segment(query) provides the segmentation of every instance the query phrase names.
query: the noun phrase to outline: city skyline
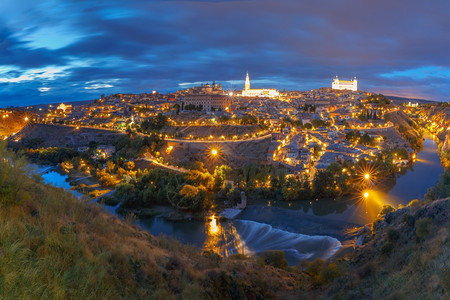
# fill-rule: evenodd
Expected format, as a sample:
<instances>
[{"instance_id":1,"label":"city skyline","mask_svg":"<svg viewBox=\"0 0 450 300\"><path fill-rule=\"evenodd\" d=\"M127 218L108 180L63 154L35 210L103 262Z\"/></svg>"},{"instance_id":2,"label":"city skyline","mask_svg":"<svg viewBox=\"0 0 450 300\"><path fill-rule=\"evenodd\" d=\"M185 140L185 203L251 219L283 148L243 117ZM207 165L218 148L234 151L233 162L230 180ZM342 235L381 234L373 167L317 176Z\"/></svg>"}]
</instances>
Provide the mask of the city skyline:
<instances>
[{"instance_id":1,"label":"city skyline","mask_svg":"<svg viewBox=\"0 0 450 300\"><path fill-rule=\"evenodd\" d=\"M1 2L0 34L0 107L94 99L102 94L150 92L154 90L165 92L174 91L214 80L223 84L224 89L243 89L246 70L250 74L254 88L274 88L280 90L307 90L331 86L332 78L337 75L342 79L359 78L360 89L389 95L448 101L450 70L450 62L446 54L450 47L448 36L450 3L446 1L434 1L433 5L419 1L409 1L366 3L350 0L343 5L329 1L318 3L298 3L290 1L154 1L150 3L110 1L106 4L87 1L27 1L14 2L9 0Z\"/></svg>"}]
</instances>

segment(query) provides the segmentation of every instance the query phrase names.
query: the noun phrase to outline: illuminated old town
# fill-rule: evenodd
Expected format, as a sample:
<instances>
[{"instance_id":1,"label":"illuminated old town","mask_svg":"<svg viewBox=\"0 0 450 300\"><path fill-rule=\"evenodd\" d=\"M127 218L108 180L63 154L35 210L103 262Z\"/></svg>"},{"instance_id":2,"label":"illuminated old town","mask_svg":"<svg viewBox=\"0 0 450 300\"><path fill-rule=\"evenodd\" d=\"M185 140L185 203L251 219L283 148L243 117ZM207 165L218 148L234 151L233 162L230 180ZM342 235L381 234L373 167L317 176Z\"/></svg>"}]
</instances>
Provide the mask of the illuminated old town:
<instances>
[{"instance_id":1,"label":"illuminated old town","mask_svg":"<svg viewBox=\"0 0 450 300\"><path fill-rule=\"evenodd\" d=\"M5 1L0 34L0 293L6 299L438 299L449 298L449 245L450 145L449 72L447 31L449 4L441 0L427 6L418 0L406 8L384 1L370 5L348 0L339 5L327 0L329 11L320 3L301 4L288 1L178 1L87 3L43 1L35 5ZM371 25L374 13L385 17L385 24ZM418 38L427 39L429 46L417 44Z\"/></svg>"}]
</instances>

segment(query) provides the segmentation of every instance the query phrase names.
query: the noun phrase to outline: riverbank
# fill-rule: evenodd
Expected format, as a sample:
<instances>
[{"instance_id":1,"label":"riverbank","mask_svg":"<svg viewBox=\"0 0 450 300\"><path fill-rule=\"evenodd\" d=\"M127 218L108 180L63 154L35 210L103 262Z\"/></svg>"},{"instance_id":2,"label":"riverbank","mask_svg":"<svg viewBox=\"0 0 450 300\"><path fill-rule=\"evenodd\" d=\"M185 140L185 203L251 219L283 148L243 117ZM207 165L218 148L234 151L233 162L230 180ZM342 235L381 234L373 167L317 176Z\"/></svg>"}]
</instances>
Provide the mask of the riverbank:
<instances>
[{"instance_id":1,"label":"riverbank","mask_svg":"<svg viewBox=\"0 0 450 300\"><path fill-rule=\"evenodd\" d=\"M114 206L104 206L110 211L120 217L129 216L129 220L134 220L145 230L155 235L163 234L174 237L186 244L193 244L200 249L209 249L224 256L241 253L248 253L254 255L268 249L262 239L253 239L254 236L264 237L267 233L271 240L277 240L282 241L287 235L292 240L313 241L318 235L324 242L330 237L340 242L339 249L334 242L327 244L326 249L317 248L316 253L323 253L322 258L334 260L352 251L357 235L357 231L363 226L371 223L377 216L383 205L390 205L397 208L399 204L406 205L412 198L398 199L390 196L390 191L395 190L395 186L402 186L401 195L417 188L423 193L434 183L430 182L438 178L440 173L440 168L432 168L433 172L427 175L427 179L421 179L421 174L430 168L430 163L440 165L434 143L426 139L424 151L417 153L416 165L406 170L405 174L392 181L393 188L386 190L372 190L369 197L362 199L360 195L344 199L318 199L310 201L301 201L291 202L271 200L256 201L250 198L248 207L234 220L227 221L219 217L222 207L215 207L210 211L197 213L183 212L167 206L156 205L149 208L120 210L116 211L118 203L106 203ZM286 244L280 241L274 249L292 249L286 251L290 264L296 264L304 255L297 254L305 250L293 244ZM89 179L80 174L64 172L60 176L66 177L76 174L69 181L79 183ZM409 176L417 176L417 181L412 188L407 184L412 180ZM313 255L309 257L318 257Z\"/></svg>"},{"instance_id":2,"label":"riverbank","mask_svg":"<svg viewBox=\"0 0 450 300\"><path fill-rule=\"evenodd\" d=\"M129 299L139 298L163 299L185 297L195 299L210 298L271 299L276 297L289 299L352 298L358 299L396 297L403 299L412 294L421 299L447 299L450 289L448 278L449 259L448 218L450 200L446 199L428 203L423 203L387 214L368 236L368 240L348 259L337 259L332 263L315 260L311 262L303 261L296 267L289 267L281 251L267 251L257 258L239 255L221 258L213 252L183 245L173 239L155 237L137 227L102 212L99 207L88 202L80 201L63 190L44 184L35 177L22 181L21 173L7 165L11 169L0 168L0 172L14 176L0 176L0 186L12 178L19 178L17 182L9 181L7 186L12 186L11 192L19 188L22 201L5 204L0 211L0 240L1 244L0 269L1 278L9 278L0 287L0 294L6 298L17 299L26 296L32 298L112 298L119 296ZM283 233L285 242L302 241L303 236L284 233L280 230L267 231L266 237L273 241L272 234ZM216 223L211 220L207 227L216 237L221 235ZM259 237L271 227L266 224L254 227L262 230L252 233ZM307 247L316 247L323 242L315 237L307 243Z\"/></svg>"}]
</instances>

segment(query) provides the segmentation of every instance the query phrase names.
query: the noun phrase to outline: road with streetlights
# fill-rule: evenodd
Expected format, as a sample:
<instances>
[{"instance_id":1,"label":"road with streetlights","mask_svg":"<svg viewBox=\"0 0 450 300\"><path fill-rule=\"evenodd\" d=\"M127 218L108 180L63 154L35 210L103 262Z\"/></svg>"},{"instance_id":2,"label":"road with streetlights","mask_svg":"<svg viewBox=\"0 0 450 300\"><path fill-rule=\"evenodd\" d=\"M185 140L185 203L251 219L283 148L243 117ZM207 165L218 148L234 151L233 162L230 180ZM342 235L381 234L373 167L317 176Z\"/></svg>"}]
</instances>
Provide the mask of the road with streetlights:
<instances>
[{"instance_id":1,"label":"road with streetlights","mask_svg":"<svg viewBox=\"0 0 450 300\"><path fill-rule=\"evenodd\" d=\"M181 173L187 173L188 171L187 169L183 168L181 168L169 165L163 164L157 161L150 153L147 152L143 155L145 156L136 160L144 160L151 163L163 168L173 171Z\"/></svg>"}]
</instances>

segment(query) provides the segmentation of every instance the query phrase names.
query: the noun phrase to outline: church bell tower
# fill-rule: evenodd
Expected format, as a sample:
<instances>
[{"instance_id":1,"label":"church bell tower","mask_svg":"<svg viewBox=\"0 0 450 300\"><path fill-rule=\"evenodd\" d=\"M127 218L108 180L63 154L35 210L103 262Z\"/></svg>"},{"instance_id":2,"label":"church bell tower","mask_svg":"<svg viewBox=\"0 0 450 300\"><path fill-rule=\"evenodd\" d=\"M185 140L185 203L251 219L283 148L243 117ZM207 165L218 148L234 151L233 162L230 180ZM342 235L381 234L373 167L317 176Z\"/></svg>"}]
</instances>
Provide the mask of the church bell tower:
<instances>
[{"instance_id":1,"label":"church bell tower","mask_svg":"<svg viewBox=\"0 0 450 300\"><path fill-rule=\"evenodd\" d=\"M250 90L250 81L248 72L247 71L245 82L244 90Z\"/></svg>"}]
</instances>

